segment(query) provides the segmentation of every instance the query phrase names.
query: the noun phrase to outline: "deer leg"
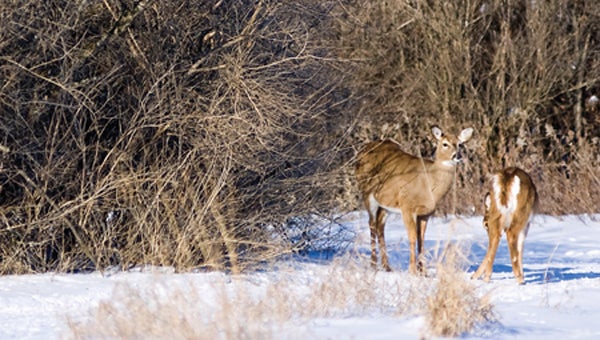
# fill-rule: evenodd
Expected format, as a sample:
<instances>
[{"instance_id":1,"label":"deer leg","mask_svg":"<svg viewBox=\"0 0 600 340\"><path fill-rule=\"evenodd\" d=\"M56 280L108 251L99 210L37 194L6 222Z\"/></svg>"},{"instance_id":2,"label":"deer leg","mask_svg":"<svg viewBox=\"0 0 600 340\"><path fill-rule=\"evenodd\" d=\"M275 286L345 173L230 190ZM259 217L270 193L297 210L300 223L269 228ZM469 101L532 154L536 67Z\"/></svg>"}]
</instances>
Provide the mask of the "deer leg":
<instances>
[{"instance_id":1,"label":"deer leg","mask_svg":"<svg viewBox=\"0 0 600 340\"><path fill-rule=\"evenodd\" d=\"M417 239L417 231L416 216L403 212L402 214L404 223L408 233L410 257L409 266L409 272L416 275L417 271L416 264L415 247Z\"/></svg>"},{"instance_id":2,"label":"deer leg","mask_svg":"<svg viewBox=\"0 0 600 340\"><path fill-rule=\"evenodd\" d=\"M519 250L517 246L518 238L518 234L511 230L507 230L506 237L507 235L507 240L510 254L511 262L514 275L518 283L523 283L523 279L522 270L519 264L519 256L520 258Z\"/></svg>"},{"instance_id":3,"label":"deer leg","mask_svg":"<svg viewBox=\"0 0 600 340\"><path fill-rule=\"evenodd\" d=\"M524 240L526 236L528 227L527 221L523 221L519 219L520 220L514 220L510 227L507 231L507 240L509 248L511 258L511 262L515 278L519 284L524 284L524 274L523 272L522 261Z\"/></svg>"},{"instance_id":4,"label":"deer leg","mask_svg":"<svg viewBox=\"0 0 600 340\"><path fill-rule=\"evenodd\" d=\"M371 266L376 270L378 262L377 256L376 245L377 240L376 225L376 215L372 212L369 200L365 200L365 205L367 209L369 216L370 241L371 249Z\"/></svg>"},{"instance_id":5,"label":"deer leg","mask_svg":"<svg viewBox=\"0 0 600 340\"><path fill-rule=\"evenodd\" d=\"M381 258L382 266L386 271L391 271L391 267L389 265L384 234L385 221L387 217L387 213L384 209L380 208L377 210L376 221L376 233L379 244L379 250Z\"/></svg>"},{"instance_id":6,"label":"deer leg","mask_svg":"<svg viewBox=\"0 0 600 340\"><path fill-rule=\"evenodd\" d=\"M377 268L378 260L377 256L376 243L376 239L377 237L376 232L376 228L374 219L372 219L374 220L369 222L370 232L371 256L371 266L375 269Z\"/></svg>"},{"instance_id":7,"label":"deer leg","mask_svg":"<svg viewBox=\"0 0 600 340\"><path fill-rule=\"evenodd\" d=\"M417 243L418 257L417 268L420 273L424 273L424 261L423 257L425 234L428 220L429 216L422 216L417 218L417 228L418 226Z\"/></svg>"},{"instance_id":8,"label":"deer leg","mask_svg":"<svg viewBox=\"0 0 600 340\"><path fill-rule=\"evenodd\" d=\"M486 254L482 262L475 273L470 277L473 279L479 278L483 275L486 282L490 280L493 268L493 264L496 256L498 245L500 241L501 231L499 218L495 220L490 220L488 224L488 246Z\"/></svg>"}]
</instances>

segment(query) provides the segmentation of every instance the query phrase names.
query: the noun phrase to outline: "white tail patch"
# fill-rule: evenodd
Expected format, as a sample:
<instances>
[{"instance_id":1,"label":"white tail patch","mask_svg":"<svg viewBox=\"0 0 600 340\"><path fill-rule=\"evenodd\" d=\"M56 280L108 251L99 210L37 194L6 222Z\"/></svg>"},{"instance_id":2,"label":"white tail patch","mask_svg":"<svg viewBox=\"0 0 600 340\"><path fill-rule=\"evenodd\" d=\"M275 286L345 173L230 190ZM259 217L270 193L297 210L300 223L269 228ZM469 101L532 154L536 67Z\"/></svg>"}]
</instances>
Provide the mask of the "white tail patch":
<instances>
[{"instance_id":1,"label":"white tail patch","mask_svg":"<svg viewBox=\"0 0 600 340\"><path fill-rule=\"evenodd\" d=\"M529 175L521 169L514 167L509 167L498 172L493 176L484 199L485 206L483 220L483 225L487 232L489 237L488 249L485 257L471 278L479 278L483 276L485 280L489 282L493 269L493 264L502 232L506 232L513 272L518 283L524 283L523 261L523 250L525 239L527 235L530 221L536 205L537 195L535 186Z\"/></svg>"},{"instance_id":2,"label":"white tail patch","mask_svg":"<svg viewBox=\"0 0 600 340\"><path fill-rule=\"evenodd\" d=\"M506 188L507 200L506 204L502 204L501 199L502 187L500 174L496 174L493 179L493 186L494 198L497 207L503 218L504 222L504 227L505 229L509 227L511 222L513 213L517 210L518 202L517 197L520 191L520 180L518 176L513 176L511 180L508 188Z\"/></svg>"}]
</instances>

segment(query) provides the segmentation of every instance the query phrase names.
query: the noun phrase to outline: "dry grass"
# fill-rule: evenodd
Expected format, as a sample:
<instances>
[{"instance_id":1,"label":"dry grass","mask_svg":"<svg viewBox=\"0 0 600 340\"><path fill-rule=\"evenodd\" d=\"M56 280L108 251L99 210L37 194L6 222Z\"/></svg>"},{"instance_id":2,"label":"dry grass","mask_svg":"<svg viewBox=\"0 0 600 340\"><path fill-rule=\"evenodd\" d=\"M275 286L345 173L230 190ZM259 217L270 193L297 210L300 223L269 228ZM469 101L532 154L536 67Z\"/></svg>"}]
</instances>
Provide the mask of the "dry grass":
<instances>
[{"instance_id":1,"label":"dry grass","mask_svg":"<svg viewBox=\"0 0 600 340\"><path fill-rule=\"evenodd\" d=\"M433 290L425 299L425 328L424 333L429 336L444 337L457 337L467 333L473 332L483 325L496 322L496 317L493 310L493 306L490 302L490 297L486 294L481 297L476 288L465 276L463 265L464 254L455 246L449 243L444 250L443 255L437 265L435 283Z\"/></svg>"},{"instance_id":2,"label":"dry grass","mask_svg":"<svg viewBox=\"0 0 600 340\"><path fill-rule=\"evenodd\" d=\"M298 278L298 270L284 266L277 269L279 275L220 276L209 283L196 285L191 281L175 286L168 283L169 278L163 278L142 291L128 286L117 286L113 298L103 302L91 312L89 320L82 322L69 320L71 336L78 339L95 338L160 338L173 335L185 339L204 338L242 339L275 338L277 334L298 332L307 334L311 331L299 326L302 320L313 317L324 317L358 312L379 310L383 307L377 303L388 299L373 287L383 288L381 284L377 284L376 273L353 261L333 264L326 272L317 267L314 275Z\"/></svg>"},{"instance_id":3,"label":"dry grass","mask_svg":"<svg viewBox=\"0 0 600 340\"><path fill-rule=\"evenodd\" d=\"M143 291L126 285L117 286L111 299L103 302L91 312L89 320L84 322L69 319L70 332L69 337L79 339L115 339L165 338L188 339L264 339L273 338L275 334L291 317L295 313L283 290L279 289L276 284L269 284L256 295L250 295L246 286L255 283L232 281L222 278L207 285L195 286L190 282L190 286L169 284L168 279L158 280Z\"/></svg>"},{"instance_id":4,"label":"dry grass","mask_svg":"<svg viewBox=\"0 0 600 340\"><path fill-rule=\"evenodd\" d=\"M259 338L276 338L286 334L311 336L311 330L300 325L313 318L342 317L362 315L392 315L400 318L425 316L424 336L437 336L454 337L474 332L491 322L495 322L493 307L468 280L460 263L464 258L455 247L448 247L440 258L433 277L419 277L403 273L385 273L372 270L367 258L348 256L338 258L326 267L319 265L312 265L298 269L283 264L268 273L236 276L211 276L206 282L194 284L193 279L177 284L169 283L170 277L164 277L146 289L118 286L112 298L96 307L85 321L70 321L70 337L81 339L92 338L159 338L170 336L189 339L198 338L250 339Z\"/></svg>"}]
</instances>

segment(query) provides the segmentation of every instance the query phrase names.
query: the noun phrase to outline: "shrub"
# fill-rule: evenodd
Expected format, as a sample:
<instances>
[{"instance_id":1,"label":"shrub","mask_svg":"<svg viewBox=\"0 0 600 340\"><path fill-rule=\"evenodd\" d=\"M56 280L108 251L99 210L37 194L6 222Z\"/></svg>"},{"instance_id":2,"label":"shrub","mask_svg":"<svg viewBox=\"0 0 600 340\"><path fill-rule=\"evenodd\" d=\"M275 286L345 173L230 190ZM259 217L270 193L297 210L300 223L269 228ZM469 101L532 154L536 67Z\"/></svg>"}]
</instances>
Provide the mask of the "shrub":
<instances>
[{"instance_id":1,"label":"shrub","mask_svg":"<svg viewBox=\"0 0 600 340\"><path fill-rule=\"evenodd\" d=\"M115 264L124 268L141 263L174 266L180 271L199 266L238 271L250 264L289 251L272 241L267 226L281 224L291 217L329 211L341 185L333 180L342 159L339 137L349 114L334 108L344 106L338 89L343 79L319 42L329 31L328 7L317 2L281 3L274 1L93 1L77 2L56 0L41 4L35 1L9 1L0 9L1 65L0 135L11 152L2 154L0 206L0 272L98 270Z\"/></svg>"}]
</instances>

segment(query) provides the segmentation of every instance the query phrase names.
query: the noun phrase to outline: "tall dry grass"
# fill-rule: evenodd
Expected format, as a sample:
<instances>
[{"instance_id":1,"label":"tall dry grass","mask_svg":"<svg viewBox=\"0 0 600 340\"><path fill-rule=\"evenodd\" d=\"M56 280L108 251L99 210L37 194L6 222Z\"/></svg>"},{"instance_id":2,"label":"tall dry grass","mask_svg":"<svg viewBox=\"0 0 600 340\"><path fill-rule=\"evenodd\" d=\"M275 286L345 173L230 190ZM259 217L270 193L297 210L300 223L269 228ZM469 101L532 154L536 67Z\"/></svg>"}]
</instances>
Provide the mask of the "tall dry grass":
<instances>
[{"instance_id":1,"label":"tall dry grass","mask_svg":"<svg viewBox=\"0 0 600 340\"><path fill-rule=\"evenodd\" d=\"M496 323L498 319L494 312L494 308L490 301L489 293L484 294L478 293L474 284L465 278L465 252L458 247L449 243L444 248L436 266L436 282L434 288L425 298L425 327L424 334L431 336L444 337L456 337L478 331L483 326Z\"/></svg>"},{"instance_id":2,"label":"tall dry grass","mask_svg":"<svg viewBox=\"0 0 600 340\"><path fill-rule=\"evenodd\" d=\"M229 277L209 277L204 280L176 280L171 275L169 283L160 279L145 288L135 288L124 285L115 287L114 296L100 304L83 317L70 318L67 337L76 339L99 338L153 338L174 337L187 339L208 338L241 339L245 338L315 337L315 331L309 327L311 319L334 317L339 318L364 315L389 315L400 319L423 316L425 320L422 331L424 337L436 336L453 337L469 334L479 334L480 329L498 321L488 297L475 287L462 270L464 257L456 247L447 247L431 278L419 277L404 273L388 273L372 271L368 259L349 256L339 258L326 267L278 268L275 275L271 272L267 275L254 274Z\"/></svg>"}]
</instances>

